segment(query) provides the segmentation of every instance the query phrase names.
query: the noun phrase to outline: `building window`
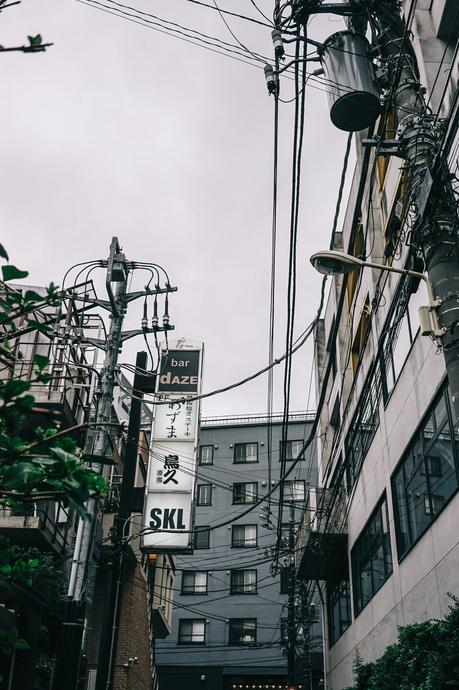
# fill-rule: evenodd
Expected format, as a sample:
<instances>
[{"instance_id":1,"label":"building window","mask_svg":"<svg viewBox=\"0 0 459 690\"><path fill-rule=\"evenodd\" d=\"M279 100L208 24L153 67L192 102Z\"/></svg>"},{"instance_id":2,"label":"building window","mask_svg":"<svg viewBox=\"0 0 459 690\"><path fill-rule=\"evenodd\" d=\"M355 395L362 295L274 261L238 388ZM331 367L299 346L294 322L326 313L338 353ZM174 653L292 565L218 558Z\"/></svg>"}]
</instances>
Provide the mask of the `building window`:
<instances>
[{"instance_id":1,"label":"building window","mask_svg":"<svg viewBox=\"0 0 459 690\"><path fill-rule=\"evenodd\" d=\"M351 253L355 257L359 258L365 255L365 237L362 223L360 221L356 228L354 243ZM351 311L352 305L358 284L359 284L360 270L357 270L349 273L347 283L348 310Z\"/></svg>"},{"instance_id":2,"label":"building window","mask_svg":"<svg viewBox=\"0 0 459 690\"><path fill-rule=\"evenodd\" d=\"M212 484L202 484L197 486L197 506L210 506L212 503Z\"/></svg>"},{"instance_id":3,"label":"building window","mask_svg":"<svg viewBox=\"0 0 459 690\"><path fill-rule=\"evenodd\" d=\"M375 367L369 377L361 393L359 402L347 435L345 442L346 464L346 477L348 492L352 489L357 479L365 457L368 451L379 424L379 413L380 387L378 386L377 375L378 371Z\"/></svg>"},{"instance_id":4,"label":"building window","mask_svg":"<svg viewBox=\"0 0 459 690\"><path fill-rule=\"evenodd\" d=\"M196 530L194 534L194 549L208 549L210 540L210 531L208 527L204 526L196 526Z\"/></svg>"},{"instance_id":5,"label":"building window","mask_svg":"<svg viewBox=\"0 0 459 690\"><path fill-rule=\"evenodd\" d=\"M454 434L454 427L449 398L449 389L444 387L411 442L392 478L392 484L398 556L400 560L435 519L458 488L458 476L457 472L459 447Z\"/></svg>"},{"instance_id":6,"label":"building window","mask_svg":"<svg viewBox=\"0 0 459 690\"><path fill-rule=\"evenodd\" d=\"M257 591L257 570L231 570L230 590L231 594L255 594Z\"/></svg>"},{"instance_id":7,"label":"building window","mask_svg":"<svg viewBox=\"0 0 459 690\"><path fill-rule=\"evenodd\" d=\"M182 576L182 583L181 594L207 594L208 573L204 571L183 571Z\"/></svg>"},{"instance_id":8,"label":"building window","mask_svg":"<svg viewBox=\"0 0 459 690\"><path fill-rule=\"evenodd\" d=\"M239 443L234 445L234 463L240 464L241 463L254 463L258 462L258 443Z\"/></svg>"},{"instance_id":9,"label":"building window","mask_svg":"<svg viewBox=\"0 0 459 690\"><path fill-rule=\"evenodd\" d=\"M280 570L280 594L288 594L289 576L289 569L285 567L281 567Z\"/></svg>"},{"instance_id":10,"label":"building window","mask_svg":"<svg viewBox=\"0 0 459 690\"><path fill-rule=\"evenodd\" d=\"M385 329L386 334L380 352L380 362L384 402L386 403L398 379L415 338L419 329L419 319L418 312L419 306L428 303L427 292L424 283L420 284L416 292L407 298L406 293L406 287L410 284L406 283L403 289L395 300L396 306Z\"/></svg>"},{"instance_id":11,"label":"building window","mask_svg":"<svg viewBox=\"0 0 459 690\"><path fill-rule=\"evenodd\" d=\"M214 449L213 445L202 445L199 449L199 465L213 465L213 455Z\"/></svg>"},{"instance_id":12,"label":"building window","mask_svg":"<svg viewBox=\"0 0 459 690\"><path fill-rule=\"evenodd\" d=\"M232 525L232 547L244 548L257 547L257 525Z\"/></svg>"},{"instance_id":13,"label":"building window","mask_svg":"<svg viewBox=\"0 0 459 690\"><path fill-rule=\"evenodd\" d=\"M257 622L255 618L250 619L230 619L229 624L229 645L237 645L256 644L256 630Z\"/></svg>"},{"instance_id":14,"label":"building window","mask_svg":"<svg viewBox=\"0 0 459 690\"><path fill-rule=\"evenodd\" d=\"M371 308L369 296L367 294L352 344L351 353L351 359L353 375L355 376L364 350L366 345L367 337L370 328Z\"/></svg>"},{"instance_id":15,"label":"building window","mask_svg":"<svg viewBox=\"0 0 459 690\"><path fill-rule=\"evenodd\" d=\"M372 514L366 525L355 543L351 553L353 580L354 602L354 610L355 616L364 608L392 573L392 560L388 522L387 505L385 495Z\"/></svg>"},{"instance_id":16,"label":"building window","mask_svg":"<svg viewBox=\"0 0 459 690\"><path fill-rule=\"evenodd\" d=\"M205 640L206 624L205 619L179 619L179 627L178 644L205 644Z\"/></svg>"},{"instance_id":17,"label":"building window","mask_svg":"<svg viewBox=\"0 0 459 690\"><path fill-rule=\"evenodd\" d=\"M329 645L331 648L351 624L351 606L349 581L345 579L341 579L329 588L327 584L327 604L329 637Z\"/></svg>"},{"instance_id":18,"label":"building window","mask_svg":"<svg viewBox=\"0 0 459 690\"><path fill-rule=\"evenodd\" d=\"M305 501L305 480L284 480L284 499L287 501Z\"/></svg>"},{"instance_id":19,"label":"building window","mask_svg":"<svg viewBox=\"0 0 459 690\"><path fill-rule=\"evenodd\" d=\"M279 457L280 461L291 461L297 459L302 449L306 442L302 439L300 440L289 440L284 443L280 442L280 452ZM302 453L299 459L302 460L305 458L304 453Z\"/></svg>"},{"instance_id":20,"label":"building window","mask_svg":"<svg viewBox=\"0 0 459 690\"><path fill-rule=\"evenodd\" d=\"M258 497L258 482L252 482L250 483L237 483L233 484L233 504L244 504L253 503L257 501Z\"/></svg>"}]
</instances>

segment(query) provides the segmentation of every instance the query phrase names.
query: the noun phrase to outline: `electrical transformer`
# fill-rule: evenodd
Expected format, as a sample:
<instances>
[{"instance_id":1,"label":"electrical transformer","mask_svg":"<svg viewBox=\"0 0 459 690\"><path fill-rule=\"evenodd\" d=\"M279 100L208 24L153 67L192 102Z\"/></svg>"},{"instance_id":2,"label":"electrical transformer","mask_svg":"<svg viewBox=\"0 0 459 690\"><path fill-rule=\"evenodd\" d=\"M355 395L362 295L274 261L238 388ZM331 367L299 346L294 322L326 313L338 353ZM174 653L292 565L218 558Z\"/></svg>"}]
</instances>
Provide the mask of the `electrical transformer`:
<instances>
[{"instance_id":1,"label":"electrical transformer","mask_svg":"<svg viewBox=\"0 0 459 690\"><path fill-rule=\"evenodd\" d=\"M330 108L330 116L333 123L339 129L350 132L359 131L368 127L374 123L380 112L380 103L378 90L369 54L369 44L364 36L350 31L342 31L332 35L325 41L320 55L327 82L326 86Z\"/></svg>"}]
</instances>

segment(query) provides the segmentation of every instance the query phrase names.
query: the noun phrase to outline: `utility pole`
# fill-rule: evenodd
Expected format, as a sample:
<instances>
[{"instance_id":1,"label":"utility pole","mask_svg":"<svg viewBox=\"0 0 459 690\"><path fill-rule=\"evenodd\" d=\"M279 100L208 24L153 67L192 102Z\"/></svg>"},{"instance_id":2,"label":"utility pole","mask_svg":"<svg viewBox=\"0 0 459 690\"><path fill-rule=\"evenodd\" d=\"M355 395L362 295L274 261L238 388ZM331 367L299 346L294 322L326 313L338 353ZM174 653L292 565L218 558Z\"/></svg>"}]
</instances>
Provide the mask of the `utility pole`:
<instances>
[{"instance_id":1,"label":"utility pole","mask_svg":"<svg viewBox=\"0 0 459 690\"><path fill-rule=\"evenodd\" d=\"M295 681L296 643L296 626L295 603L296 586L295 561L294 557L295 547L295 509L293 497L293 486L292 488L292 495L289 507L289 524L288 547L288 609L287 632L287 639L288 643L287 650L287 682L289 687L294 687Z\"/></svg>"},{"instance_id":2,"label":"utility pole","mask_svg":"<svg viewBox=\"0 0 459 690\"><path fill-rule=\"evenodd\" d=\"M124 540L126 527L133 508L133 491L137 466L139 436L140 432L142 399L145 385L145 372L147 364L147 352L138 352L136 359L135 374L134 378L124 461L122 481L120 489L119 509L115 519L109 586L106 595L105 609L101 632L99 648L99 658L96 685L96 690L108 690L113 684L113 679L116 662L116 656L121 599L120 584L123 580L123 568L126 546Z\"/></svg>"},{"instance_id":3,"label":"utility pole","mask_svg":"<svg viewBox=\"0 0 459 690\"><path fill-rule=\"evenodd\" d=\"M94 470L102 472L103 465L97 463L97 459L108 456L108 443L118 359L123 343L130 338L174 329L169 322L167 295L178 289L170 285L166 275L165 287L160 287L158 266L154 264L138 264L128 261L122 252L117 237L112 237L108 259L99 263L107 269L105 284L109 300L72 294L72 300L82 301L86 308L101 307L109 312L110 324L107 339L85 337L80 334L76 336L79 342L89 344L100 349L105 353L104 362L95 392L97 400L94 436L88 435L85 450L86 454L94 458ZM76 537L68 591L68 615L64 624L69 642L62 649L58 660L53 690L75 690L79 668L74 659L80 655L83 627L82 622L84 609L87 601L87 580L94 544L97 503L96 499L89 499L86 508L90 520L80 520ZM130 302L140 298L146 299L152 295L155 299L152 327L148 327L145 301L144 314L140 328L122 332L123 320ZM135 269L152 271L144 266L152 266L159 281L152 290L147 284L144 290L127 293L128 274ZM162 326L159 325L156 299L159 294L166 294L166 302ZM111 286L116 283L115 293ZM143 360L143 370L146 365Z\"/></svg>"},{"instance_id":4,"label":"utility pole","mask_svg":"<svg viewBox=\"0 0 459 690\"><path fill-rule=\"evenodd\" d=\"M113 238L110 248L110 253L108 261L106 285L111 305L111 321L106 344L104 364L101 372L100 397L97 409L95 434L92 451L93 456L105 456L107 451L107 443L109 431L107 425L111 421L111 417L115 379L115 372L122 343L121 337L123 321L127 306L126 301L126 294L128 271L119 270L114 272L113 267L116 260L119 265L125 261L125 256L120 251L117 238ZM94 519L97 503L95 499L89 499L87 509L90 520L83 523L83 531L76 575L75 588L73 594L73 601L81 601L88 564L92 554L94 527ZM111 285L112 281L117 283L115 295L113 295ZM97 468L103 469L100 464Z\"/></svg>"}]
</instances>

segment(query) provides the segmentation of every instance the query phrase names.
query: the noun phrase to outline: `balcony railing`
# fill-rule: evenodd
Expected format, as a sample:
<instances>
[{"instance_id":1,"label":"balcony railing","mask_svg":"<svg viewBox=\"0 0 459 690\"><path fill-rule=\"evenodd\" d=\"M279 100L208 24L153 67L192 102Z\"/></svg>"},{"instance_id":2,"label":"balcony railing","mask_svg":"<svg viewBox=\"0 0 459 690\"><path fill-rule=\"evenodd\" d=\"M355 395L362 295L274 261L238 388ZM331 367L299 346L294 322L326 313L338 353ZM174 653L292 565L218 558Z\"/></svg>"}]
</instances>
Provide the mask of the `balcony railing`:
<instances>
[{"instance_id":1,"label":"balcony railing","mask_svg":"<svg viewBox=\"0 0 459 690\"><path fill-rule=\"evenodd\" d=\"M35 547L41 550L54 551L59 554L66 553L70 547L70 543L74 535L72 520L72 512L60 502L52 501L39 501L33 503L26 509L19 511L8 508L0 508L0 534L10 539L16 545L26 547Z\"/></svg>"},{"instance_id":2,"label":"balcony railing","mask_svg":"<svg viewBox=\"0 0 459 690\"><path fill-rule=\"evenodd\" d=\"M235 415L214 417L205 417L201 419L201 427L205 428L217 426L235 426L247 424L257 424L264 425L270 423L283 423L283 413L277 413L269 416L265 414L239 416ZM314 412L303 411L290 413L288 418L289 422L312 421L315 416Z\"/></svg>"},{"instance_id":3,"label":"balcony railing","mask_svg":"<svg viewBox=\"0 0 459 690\"><path fill-rule=\"evenodd\" d=\"M329 489L311 488L308 493L306 508L298 533L295 551L295 561L298 577L302 579L325 580L329 578L331 571L336 565L339 559L344 556L347 546L346 494L343 488Z\"/></svg>"}]
</instances>

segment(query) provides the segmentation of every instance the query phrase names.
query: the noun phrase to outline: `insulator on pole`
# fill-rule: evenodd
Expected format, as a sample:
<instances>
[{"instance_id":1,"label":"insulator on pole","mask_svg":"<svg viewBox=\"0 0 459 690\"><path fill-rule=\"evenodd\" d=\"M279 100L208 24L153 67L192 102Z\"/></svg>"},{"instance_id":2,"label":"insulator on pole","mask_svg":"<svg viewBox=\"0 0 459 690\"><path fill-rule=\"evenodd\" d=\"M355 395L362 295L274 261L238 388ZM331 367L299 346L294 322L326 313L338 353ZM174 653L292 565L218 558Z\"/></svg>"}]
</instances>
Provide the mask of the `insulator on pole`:
<instances>
[{"instance_id":1,"label":"insulator on pole","mask_svg":"<svg viewBox=\"0 0 459 690\"><path fill-rule=\"evenodd\" d=\"M274 47L275 56L279 59L283 57L285 52L281 31L278 29L274 29L271 34Z\"/></svg>"},{"instance_id":2,"label":"insulator on pole","mask_svg":"<svg viewBox=\"0 0 459 690\"><path fill-rule=\"evenodd\" d=\"M274 94L277 90L277 81L272 65L266 64L264 68L265 77L269 95L270 94Z\"/></svg>"}]
</instances>

